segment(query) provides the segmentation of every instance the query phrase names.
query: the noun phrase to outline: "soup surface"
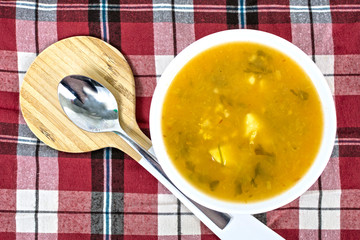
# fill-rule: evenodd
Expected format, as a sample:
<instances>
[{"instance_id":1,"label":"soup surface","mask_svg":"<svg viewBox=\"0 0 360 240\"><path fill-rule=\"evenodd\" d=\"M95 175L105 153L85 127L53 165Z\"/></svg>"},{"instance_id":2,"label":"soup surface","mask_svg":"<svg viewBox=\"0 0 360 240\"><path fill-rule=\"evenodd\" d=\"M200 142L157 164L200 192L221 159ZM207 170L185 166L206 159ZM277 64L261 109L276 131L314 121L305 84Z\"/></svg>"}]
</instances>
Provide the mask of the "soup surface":
<instances>
[{"instance_id":1,"label":"soup surface","mask_svg":"<svg viewBox=\"0 0 360 240\"><path fill-rule=\"evenodd\" d=\"M192 59L176 76L167 93L162 112L162 125L163 137L168 154L179 172L194 186L205 193L217 198L234 202L253 202L263 200L277 195L293 186L311 166L319 149L323 130L323 117L321 104L315 88L306 74L291 58L276 50L262 45L245 42L235 42L217 46L203 52Z\"/></svg>"}]
</instances>

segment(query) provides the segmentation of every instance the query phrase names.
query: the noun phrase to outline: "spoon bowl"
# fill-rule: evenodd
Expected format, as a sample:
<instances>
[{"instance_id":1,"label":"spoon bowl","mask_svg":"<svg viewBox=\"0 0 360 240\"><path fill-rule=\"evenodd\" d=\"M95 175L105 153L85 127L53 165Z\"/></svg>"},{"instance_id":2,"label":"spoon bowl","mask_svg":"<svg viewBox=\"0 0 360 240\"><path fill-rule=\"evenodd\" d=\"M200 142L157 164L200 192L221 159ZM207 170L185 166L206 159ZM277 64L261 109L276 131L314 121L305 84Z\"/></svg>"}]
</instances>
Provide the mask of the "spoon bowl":
<instances>
[{"instance_id":1,"label":"spoon bowl","mask_svg":"<svg viewBox=\"0 0 360 240\"><path fill-rule=\"evenodd\" d=\"M117 130L119 125L118 110L118 106L115 98L109 90L99 83L90 78L79 75L71 75L62 79L58 87L58 95L60 103L65 113L77 126L86 131L93 132L108 132Z\"/></svg>"}]
</instances>

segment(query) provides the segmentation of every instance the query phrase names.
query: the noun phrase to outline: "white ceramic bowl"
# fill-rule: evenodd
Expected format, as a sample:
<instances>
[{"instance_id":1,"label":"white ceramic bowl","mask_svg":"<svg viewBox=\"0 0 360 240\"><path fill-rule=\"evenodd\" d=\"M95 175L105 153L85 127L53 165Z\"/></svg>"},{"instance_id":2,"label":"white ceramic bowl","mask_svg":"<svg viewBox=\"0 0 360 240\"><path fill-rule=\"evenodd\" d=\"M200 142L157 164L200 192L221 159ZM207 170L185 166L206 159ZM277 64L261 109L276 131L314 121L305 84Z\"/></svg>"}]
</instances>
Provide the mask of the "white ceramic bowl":
<instances>
[{"instance_id":1,"label":"white ceramic bowl","mask_svg":"<svg viewBox=\"0 0 360 240\"><path fill-rule=\"evenodd\" d=\"M224 212L235 213L252 214L269 211L282 206L294 200L310 188L320 175L324 169L331 155L335 139L336 129L336 120L335 107L331 92L323 75L311 59L297 47L286 40L272 34L254 30L228 30L209 35L197 41L190 45L179 54L175 58L168 66L162 75L157 85L152 99L150 113L150 130L154 151L162 167L172 182L185 194L197 202L209 208ZM320 149L316 158L311 167L298 183L288 190L279 195L263 201L252 203L237 203L220 200L205 194L194 187L186 180L181 175L177 170L170 159L165 148L162 136L161 119L163 103L167 91L175 76L186 63L195 56L211 47L225 43L241 41L258 43L269 46L282 52L287 55L299 64L305 71L311 79L319 95L322 105L324 117L324 130Z\"/></svg>"}]
</instances>

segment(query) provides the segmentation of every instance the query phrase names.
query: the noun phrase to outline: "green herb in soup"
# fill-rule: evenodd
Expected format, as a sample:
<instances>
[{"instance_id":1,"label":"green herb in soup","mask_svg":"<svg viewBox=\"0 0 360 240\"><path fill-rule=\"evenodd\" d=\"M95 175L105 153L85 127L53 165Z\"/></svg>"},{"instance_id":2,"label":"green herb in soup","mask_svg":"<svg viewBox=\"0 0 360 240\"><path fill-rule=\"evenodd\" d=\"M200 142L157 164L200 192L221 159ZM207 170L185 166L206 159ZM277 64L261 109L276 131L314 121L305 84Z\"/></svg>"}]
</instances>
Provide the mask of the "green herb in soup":
<instances>
[{"instance_id":1,"label":"green herb in soup","mask_svg":"<svg viewBox=\"0 0 360 240\"><path fill-rule=\"evenodd\" d=\"M235 42L214 47L196 56L179 72L168 90L162 112L162 131L167 151L178 171L194 186L207 194L217 198L237 202L255 202L275 196L290 188L300 179L313 163L319 148L323 130L323 117L321 105L318 95L308 76L294 61L279 51L259 44Z\"/></svg>"}]
</instances>

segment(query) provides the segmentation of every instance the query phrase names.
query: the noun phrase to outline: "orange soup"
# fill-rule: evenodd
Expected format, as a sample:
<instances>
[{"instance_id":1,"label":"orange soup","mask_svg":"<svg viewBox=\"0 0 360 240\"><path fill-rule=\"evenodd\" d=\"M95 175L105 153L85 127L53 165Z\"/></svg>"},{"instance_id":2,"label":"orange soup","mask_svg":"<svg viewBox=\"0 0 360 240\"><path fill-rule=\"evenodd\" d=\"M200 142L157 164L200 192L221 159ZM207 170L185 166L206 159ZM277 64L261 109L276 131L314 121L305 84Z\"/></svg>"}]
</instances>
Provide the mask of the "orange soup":
<instances>
[{"instance_id":1,"label":"orange soup","mask_svg":"<svg viewBox=\"0 0 360 240\"><path fill-rule=\"evenodd\" d=\"M167 92L162 112L162 130L166 149L173 163L185 179L201 191L216 198L236 202L253 202L263 200L277 195L292 187L305 173L313 162L319 149L323 131L323 115L320 100L315 88L306 73L290 58L277 50L259 44L244 42L235 42L216 46L201 53L188 62L176 76Z\"/></svg>"}]
</instances>

